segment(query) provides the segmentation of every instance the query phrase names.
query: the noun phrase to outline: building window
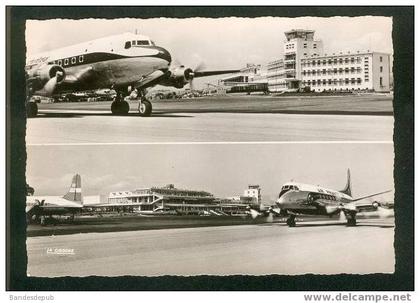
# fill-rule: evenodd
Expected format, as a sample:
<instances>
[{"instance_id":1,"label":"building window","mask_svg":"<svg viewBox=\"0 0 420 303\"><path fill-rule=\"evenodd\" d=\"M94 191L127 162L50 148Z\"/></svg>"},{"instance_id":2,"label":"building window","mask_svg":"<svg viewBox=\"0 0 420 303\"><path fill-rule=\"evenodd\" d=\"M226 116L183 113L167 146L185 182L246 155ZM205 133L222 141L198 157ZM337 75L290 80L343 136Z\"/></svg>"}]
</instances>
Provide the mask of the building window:
<instances>
[{"instance_id":1,"label":"building window","mask_svg":"<svg viewBox=\"0 0 420 303\"><path fill-rule=\"evenodd\" d=\"M303 46L303 48L307 48L307 43L304 43Z\"/></svg>"},{"instance_id":2,"label":"building window","mask_svg":"<svg viewBox=\"0 0 420 303\"><path fill-rule=\"evenodd\" d=\"M381 63L383 61L383 57L381 56L379 58Z\"/></svg>"},{"instance_id":3,"label":"building window","mask_svg":"<svg viewBox=\"0 0 420 303\"><path fill-rule=\"evenodd\" d=\"M380 77L380 85L382 88L383 84L383 79L384 78Z\"/></svg>"},{"instance_id":4,"label":"building window","mask_svg":"<svg viewBox=\"0 0 420 303\"><path fill-rule=\"evenodd\" d=\"M313 44L313 48L316 49L317 48L317 44Z\"/></svg>"},{"instance_id":5,"label":"building window","mask_svg":"<svg viewBox=\"0 0 420 303\"><path fill-rule=\"evenodd\" d=\"M383 70L383 66L380 66L380 71L382 74Z\"/></svg>"}]
</instances>

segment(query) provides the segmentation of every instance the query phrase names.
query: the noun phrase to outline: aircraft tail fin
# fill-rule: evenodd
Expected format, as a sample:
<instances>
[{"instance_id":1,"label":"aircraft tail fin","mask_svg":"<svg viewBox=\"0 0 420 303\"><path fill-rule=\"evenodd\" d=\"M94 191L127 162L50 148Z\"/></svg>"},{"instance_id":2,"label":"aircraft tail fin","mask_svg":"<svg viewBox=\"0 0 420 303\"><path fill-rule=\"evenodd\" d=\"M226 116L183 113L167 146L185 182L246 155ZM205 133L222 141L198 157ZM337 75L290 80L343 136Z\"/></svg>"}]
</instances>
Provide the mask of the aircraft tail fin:
<instances>
[{"instance_id":1,"label":"aircraft tail fin","mask_svg":"<svg viewBox=\"0 0 420 303\"><path fill-rule=\"evenodd\" d=\"M351 180L350 169L348 169L347 172L347 182L345 188L342 190L340 192L345 194L349 196L352 196L351 184Z\"/></svg>"},{"instance_id":2,"label":"aircraft tail fin","mask_svg":"<svg viewBox=\"0 0 420 303\"><path fill-rule=\"evenodd\" d=\"M82 204L83 204L82 195L81 175L77 174L73 176L72 181L72 182L68 191L63 197L65 199L69 201L76 202Z\"/></svg>"}]
</instances>

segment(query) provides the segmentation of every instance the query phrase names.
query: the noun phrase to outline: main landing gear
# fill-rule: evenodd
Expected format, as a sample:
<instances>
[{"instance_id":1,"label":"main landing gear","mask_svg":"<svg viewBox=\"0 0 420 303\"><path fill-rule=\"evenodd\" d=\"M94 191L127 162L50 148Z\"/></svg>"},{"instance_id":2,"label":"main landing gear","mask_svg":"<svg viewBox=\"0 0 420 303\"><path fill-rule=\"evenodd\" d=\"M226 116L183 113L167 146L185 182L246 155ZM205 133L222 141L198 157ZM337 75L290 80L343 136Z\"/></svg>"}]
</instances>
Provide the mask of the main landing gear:
<instances>
[{"instance_id":1,"label":"main landing gear","mask_svg":"<svg viewBox=\"0 0 420 303\"><path fill-rule=\"evenodd\" d=\"M347 217L347 226L356 226L356 214L354 213L350 214Z\"/></svg>"},{"instance_id":2,"label":"main landing gear","mask_svg":"<svg viewBox=\"0 0 420 303\"><path fill-rule=\"evenodd\" d=\"M37 116L38 111L38 107L36 102L27 102L26 105L26 113L28 118L32 118Z\"/></svg>"},{"instance_id":3,"label":"main landing gear","mask_svg":"<svg viewBox=\"0 0 420 303\"><path fill-rule=\"evenodd\" d=\"M114 100L111 105L111 111L113 115L127 115L129 111L129 104L128 102L124 100L124 95L122 92L118 91L117 90L117 94Z\"/></svg>"},{"instance_id":4,"label":"main landing gear","mask_svg":"<svg viewBox=\"0 0 420 303\"><path fill-rule=\"evenodd\" d=\"M128 102L124 100L125 93L124 92L118 91L114 101L112 102L111 106L111 110L112 114L117 115L127 115L129 111L130 107ZM145 94L141 89L139 92L140 99L139 97L139 102L138 109L140 116L142 116L147 117L151 115L152 111L152 105L150 101L149 102L145 96Z\"/></svg>"},{"instance_id":5,"label":"main landing gear","mask_svg":"<svg viewBox=\"0 0 420 303\"><path fill-rule=\"evenodd\" d=\"M291 214L287 220L286 222L289 227L295 227L296 225L296 220L295 222L296 216L296 215Z\"/></svg>"}]
</instances>

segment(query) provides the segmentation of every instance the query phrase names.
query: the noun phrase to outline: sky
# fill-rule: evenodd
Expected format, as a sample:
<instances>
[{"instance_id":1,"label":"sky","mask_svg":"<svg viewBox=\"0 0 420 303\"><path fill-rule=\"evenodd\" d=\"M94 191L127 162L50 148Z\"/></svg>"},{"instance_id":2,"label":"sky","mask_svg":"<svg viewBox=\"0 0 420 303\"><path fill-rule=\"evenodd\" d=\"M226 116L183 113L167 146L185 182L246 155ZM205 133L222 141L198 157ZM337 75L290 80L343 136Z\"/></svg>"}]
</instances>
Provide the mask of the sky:
<instances>
[{"instance_id":1,"label":"sky","mask_svg":"<svg viewBox=\"0 0 420 303\"><path fill-rule=\"evenodd\" d=\"M337 190L345 188L347 167L351 169L353 193L355 197L391 189L393 189L393 164L394 154L392 144L329 144L313 144L202 144L170 145L166 144L156 145L60 146L28 146L27 181L35 190L35 195L62 195L66 192L75 173L81 174L84 195L107 195L112 191L132 190L173 183L177 188L203 190L211 192L217 197L228 197L242 194L249 184L259 184L262 188L262 195L268 199L275 199L284 183L290 181L313 184ZM392 195L383 198L392 201Z\"/></svg>"},{"instance_id":2,"label":"sky","mask_svg":"<svg viewBox=\"0 0 420 303\"><path fill-rule=\"evenodd\" d=\"M91 19L73 20L65 19L43 20L28 20L26 26L26 42L28 54L33 54L98 38L125 32L132 32L136 30L141 34L149 36L156 44L165 48L171 53L175 63L194 68L200 64L204 64L205 69L211 70L218 69L236 69L244 67L248 63L264 64L282 57L283 52L284 32L293 29L310 29L315 30L315 39L323 40L325 53L374 50L393 54L392 37L392 19L388 17L365 16L367 17L335 17L327 18L311 17L289 18L271 17L249 18L187 18L183 19L167 18L135 19ZM196 79L197 86L206 82L213 82L214 78Z\"/></svg>"}]
</instances>

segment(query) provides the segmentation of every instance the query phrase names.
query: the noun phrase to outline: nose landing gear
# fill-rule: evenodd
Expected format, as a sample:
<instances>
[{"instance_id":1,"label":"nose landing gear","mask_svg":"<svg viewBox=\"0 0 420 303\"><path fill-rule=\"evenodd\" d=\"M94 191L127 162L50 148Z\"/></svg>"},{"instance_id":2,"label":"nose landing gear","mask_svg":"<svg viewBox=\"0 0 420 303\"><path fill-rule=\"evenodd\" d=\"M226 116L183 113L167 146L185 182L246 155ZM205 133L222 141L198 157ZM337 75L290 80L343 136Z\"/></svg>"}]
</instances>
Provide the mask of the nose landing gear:
<instances>
[{"instance_id":1,"label":"nose landing gear","mask_svg":"<svg viewBox=\"0 0 420 303\"><path fill-rule=\"evenodd\" d=\"M152 105L150 101L149 102L145 96L145 92L141 90L140 91L139 93L140 97L139 102L138 109L140 116L144 117L148 117L151 116L152 110Z\"/></svg>"}]
</instances>

